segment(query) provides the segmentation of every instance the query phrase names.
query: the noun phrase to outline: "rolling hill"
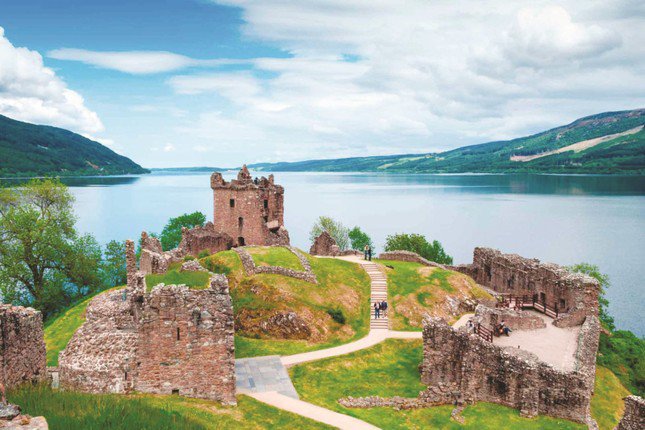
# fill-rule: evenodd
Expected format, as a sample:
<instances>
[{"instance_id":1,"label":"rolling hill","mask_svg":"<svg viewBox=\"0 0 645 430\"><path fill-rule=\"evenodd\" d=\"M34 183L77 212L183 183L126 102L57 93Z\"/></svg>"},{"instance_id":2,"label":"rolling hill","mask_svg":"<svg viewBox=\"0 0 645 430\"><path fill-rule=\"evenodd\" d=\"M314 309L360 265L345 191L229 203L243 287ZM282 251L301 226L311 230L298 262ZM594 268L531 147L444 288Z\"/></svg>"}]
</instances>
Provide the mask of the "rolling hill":
<instances>
[{"instance_id":1,"label":"rolling hill","mask_svg":"<svg viewBox=\"0 0 645 430\"><path fill-rule=\"evenodd\" d=\"M570 124L529 136L506 141L498 141L464 147L440 153L413 154L304 161L300 162L262 163L248 166L256 170L287 171L320 171L341 172L354 171L361 172L374 171L404 173L503 173L520 172L543 173L618 173L645 174L645 109L635 110L603 113L578 119Z\"/></svg>"},{"instance_id":2,"label":"rolling hill","mask_svg":"<svg viewBox=\"0 0 645 430\"><path fill-rule=\"evenodd\" d=\"M36 125L19 121L0 115L0 177L31 176L109 175L124 174L138 174L150 172L128 158L120 155L99 143L67 130L49 126Z\"/></svg>"}]
</instances>

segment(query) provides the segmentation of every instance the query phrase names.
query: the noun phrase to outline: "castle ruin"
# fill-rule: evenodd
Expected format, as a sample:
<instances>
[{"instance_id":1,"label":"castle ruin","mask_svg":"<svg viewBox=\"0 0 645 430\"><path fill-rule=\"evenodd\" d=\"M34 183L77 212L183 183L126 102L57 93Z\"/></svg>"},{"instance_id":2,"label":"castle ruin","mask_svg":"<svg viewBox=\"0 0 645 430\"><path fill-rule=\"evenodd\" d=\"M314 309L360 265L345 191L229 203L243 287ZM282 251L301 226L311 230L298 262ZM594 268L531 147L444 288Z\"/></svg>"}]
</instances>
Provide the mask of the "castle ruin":
<instances>
[{"instance_id":1,"label":"castle ruin","mask_svg":"<svg viewBox=\"0 0 645 430\"><path fill-rule=\"evenodd\" d=\"M91 300L86 311L86 321L76 332L59 358L60 384L62 388L95 393L125 393L133 391L162 394L176 394L219 401L224 404L235 404L234 339L233 310L226 277L222 275L212 275L210 288L202 290L191 289L183 285L157 285L149 292L146 287L144 274L136 270L134 242L126 241L127 288L103 293Z\"/></svg>"},{"instance_id":2,"label":"castle ruin","mask_svg":"<svg viewBox=\"0 0 645 430\"><path fill-rule=\"evenodd\" d=\"M284 224L284 188L274 183L273 174L267 178L253 179L246 166L242 167L236 179L229 182L225 181L221 173L216 172L211 175L211 186L214 198L214 227L216 231L228 234L234 241L235 246L256 245L260 246L281 245L289 245L289 236Z\"/></svg>"}]
</instances>

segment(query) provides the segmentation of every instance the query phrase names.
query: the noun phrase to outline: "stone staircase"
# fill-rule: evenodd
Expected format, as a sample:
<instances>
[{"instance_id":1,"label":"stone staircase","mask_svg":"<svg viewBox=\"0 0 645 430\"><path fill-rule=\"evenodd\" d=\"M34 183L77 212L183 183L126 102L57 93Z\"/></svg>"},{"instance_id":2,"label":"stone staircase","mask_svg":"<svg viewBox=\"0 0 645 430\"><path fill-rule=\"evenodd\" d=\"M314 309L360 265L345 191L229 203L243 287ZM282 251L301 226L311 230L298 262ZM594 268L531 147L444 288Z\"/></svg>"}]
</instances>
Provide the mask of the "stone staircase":
<instances>
[{"instance_id":1,"label":"stone staircase","mask_svg":"<svg viewBox=\"0 0 645 430\"><path fill-rule=\"evenodd\" d=\"M371 280L370 320L370 330L388 330L389 326L387 317L383 317L382 312L380 318L376 319L374 317L374 303L378 301L379 302L386 300L387 302L387 278L385 274L381 272L377 264L369 262L363 262L363 268L365 269ZM388 312L391 310L388 307Z\"/></svg>"}]
</instances>

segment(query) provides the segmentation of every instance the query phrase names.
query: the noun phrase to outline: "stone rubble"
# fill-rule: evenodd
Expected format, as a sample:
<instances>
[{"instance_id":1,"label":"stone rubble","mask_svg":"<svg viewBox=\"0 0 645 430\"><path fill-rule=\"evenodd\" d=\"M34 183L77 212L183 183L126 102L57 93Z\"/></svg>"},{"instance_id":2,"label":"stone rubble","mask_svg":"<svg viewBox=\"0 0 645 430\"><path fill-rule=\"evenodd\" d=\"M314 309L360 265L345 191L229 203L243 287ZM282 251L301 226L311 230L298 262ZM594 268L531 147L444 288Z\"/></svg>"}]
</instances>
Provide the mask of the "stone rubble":
<instances>
[{"instance_id":1,"label":"stone rubble","mask_svg":"<svg viewBox=\"0 0 645 430\"><path fill-rule=\"evenodd\" d=\"M645 400L638 396L632 395L625 398L625 409L621 420L615 430L641 430L645 429Z\"/></svg>"}]
</instances>

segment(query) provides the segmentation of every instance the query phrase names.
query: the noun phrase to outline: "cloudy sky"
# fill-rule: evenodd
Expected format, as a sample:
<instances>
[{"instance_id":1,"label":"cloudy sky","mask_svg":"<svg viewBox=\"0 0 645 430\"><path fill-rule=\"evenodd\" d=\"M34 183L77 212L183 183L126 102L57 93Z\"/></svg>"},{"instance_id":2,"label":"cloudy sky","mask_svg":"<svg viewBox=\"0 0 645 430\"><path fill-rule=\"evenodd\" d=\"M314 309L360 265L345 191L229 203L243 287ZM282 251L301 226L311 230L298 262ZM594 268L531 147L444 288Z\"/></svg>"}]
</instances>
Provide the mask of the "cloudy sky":
<instances>
[{"instance_id":1,"label":"cloudy sky","mask_svg":"<svg viewBox=\"0 0 645 430\"><path fill-rule=\"evenodd\" d=\"M0 113L20 120L63 127L94 138L147 167L182 166L234 166L243 162L282 161L349 156L442 151L462 145L522 136L599 112L645 107L645 3L641 0L530 1L440 0L406 1L290 0L55 0L1 0L0 5Z\"/></svg>"}]
</instances>

